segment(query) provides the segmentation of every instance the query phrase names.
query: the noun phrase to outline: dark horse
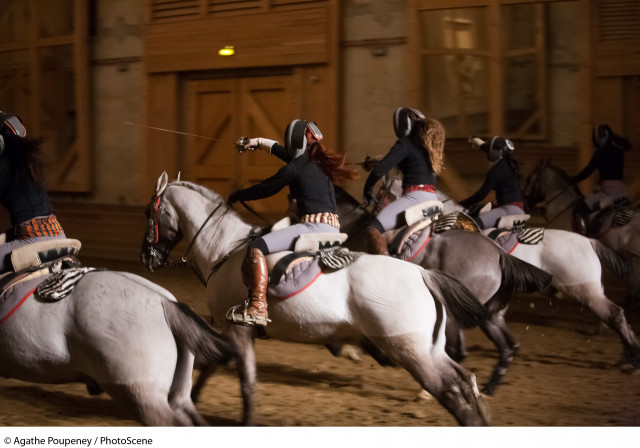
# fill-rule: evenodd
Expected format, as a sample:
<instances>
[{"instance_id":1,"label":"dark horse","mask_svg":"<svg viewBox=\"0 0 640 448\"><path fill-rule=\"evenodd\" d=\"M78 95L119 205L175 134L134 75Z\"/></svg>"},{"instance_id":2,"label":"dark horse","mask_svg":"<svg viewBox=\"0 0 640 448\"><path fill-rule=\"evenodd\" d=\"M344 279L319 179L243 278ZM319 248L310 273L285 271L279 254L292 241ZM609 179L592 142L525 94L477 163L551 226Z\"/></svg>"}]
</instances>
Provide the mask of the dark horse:
<instances>
[{"instance_id":1,"label":"dark horse","mask_svg":"<svg viewBox=\"0 0 640 448\"><path fill-rule=\"evenodd\" d=\"M515 293L529 293L545 290L551 284L551 275L506 253L485 236L469 231L452 229L445 232L432 234L428 242L411 261L427 269L438 269L456 278L468 288L488 310L487 319L479 324L480 328L495 345L499 353L499 359L490 379L484 387L483 392L490 395L494 393L506 372L509 365L518 350L519 346L509 332L504 318L510 296ZM335 191L342 231L350 236L345 245L351 250L366 251L365 229L371 214L361 207L359 202L343 189L336 187ZM448 319L446 331L447 339L446 352L454 359L461 361L467 355L461 326L452 319Z\"/></svg>"}]
</instances>

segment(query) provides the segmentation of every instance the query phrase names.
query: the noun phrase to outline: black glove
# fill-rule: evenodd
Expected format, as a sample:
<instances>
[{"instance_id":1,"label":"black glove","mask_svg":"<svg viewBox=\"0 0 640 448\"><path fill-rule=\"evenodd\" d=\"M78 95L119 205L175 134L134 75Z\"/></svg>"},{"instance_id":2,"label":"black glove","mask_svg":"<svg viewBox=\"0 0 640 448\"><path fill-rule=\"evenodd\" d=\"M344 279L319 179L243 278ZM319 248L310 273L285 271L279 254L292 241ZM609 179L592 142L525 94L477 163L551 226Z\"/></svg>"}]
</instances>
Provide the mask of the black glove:
<instances>
[{"instance_id":1,"label":"black glove","mask_svg":"<svg viewBox=\"0 0 640 448\"><path fill-rule=\"evenodd\" d=\"M239 191L235 191L229 196L227 201L230 206L231 206L236 202L239 200Z\"/></svg>"},{"instance_id":2,"label":"black glove","mask_svg":"<svg viewBox=\"0 0 640 448\"><path fill-rule=\"evenodd\" d=\"M368 190L364 192L363 197L364 201L367 203L372 203L375 201L375 197L372 189L368 189Z\"/></svg>"}]
</instances>

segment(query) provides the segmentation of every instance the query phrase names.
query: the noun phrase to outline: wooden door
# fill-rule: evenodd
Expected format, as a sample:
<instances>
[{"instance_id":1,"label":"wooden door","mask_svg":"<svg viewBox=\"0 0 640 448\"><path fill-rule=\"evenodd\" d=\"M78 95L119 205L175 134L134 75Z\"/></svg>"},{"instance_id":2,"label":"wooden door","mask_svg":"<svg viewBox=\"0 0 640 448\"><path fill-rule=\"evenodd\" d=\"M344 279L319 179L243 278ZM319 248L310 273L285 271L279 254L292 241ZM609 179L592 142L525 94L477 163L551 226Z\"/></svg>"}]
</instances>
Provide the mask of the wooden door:
<instances>
[{"instance_id":1,"label":"wooden door","mask_svg":"<svg viewBox=\"0 0 640 448\"><path fill-rule=\"evenodd\" d=\"M285 127L294 117L299 108L293 87L293 76L265 76L202 80L187 82L187 119L186 128L189 132L203 137L187 137L186 158L183 162L185 173L188 179L208 187L226 197L237 188L246 188L274 174L285 162L263 151L249 152L241 155L236 152L233 142L241 136L264 137L282 142ZM286 210L288 188L274 196L250 204L256 211L282 215Z\"/></svg>"}]
</instances>

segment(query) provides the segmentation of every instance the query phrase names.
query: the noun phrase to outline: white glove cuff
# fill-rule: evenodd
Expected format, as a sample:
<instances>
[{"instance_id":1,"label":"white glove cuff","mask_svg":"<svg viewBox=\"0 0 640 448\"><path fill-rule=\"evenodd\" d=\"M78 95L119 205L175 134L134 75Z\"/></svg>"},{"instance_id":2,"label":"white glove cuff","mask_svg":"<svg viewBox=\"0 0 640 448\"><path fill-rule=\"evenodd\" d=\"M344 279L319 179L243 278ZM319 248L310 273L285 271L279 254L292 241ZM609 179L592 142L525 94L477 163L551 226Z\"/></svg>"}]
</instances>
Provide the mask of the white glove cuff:
<instances>
[{"instance_id":1,"label":"white glove cuff","mask_svg":"<svg viewBox=\"0 0 640 448\"><path fill-rule=\"evenodd\" d=\"M257 138L260 148L271 151L272 146L277 143L277 141L260 137L258 138Z\"/></svg>"},{"instance_id":2,"label":"white glove cuff","mask_svg":"<svg viewBox=\"0 0 640 448\"><path fill-rule=\"evenodd\" d=\"M484 144L485 143L482 139L475 137L471 139L470 138L470 143L473 148L478 148Z\"/></svg>"}]
</instances>

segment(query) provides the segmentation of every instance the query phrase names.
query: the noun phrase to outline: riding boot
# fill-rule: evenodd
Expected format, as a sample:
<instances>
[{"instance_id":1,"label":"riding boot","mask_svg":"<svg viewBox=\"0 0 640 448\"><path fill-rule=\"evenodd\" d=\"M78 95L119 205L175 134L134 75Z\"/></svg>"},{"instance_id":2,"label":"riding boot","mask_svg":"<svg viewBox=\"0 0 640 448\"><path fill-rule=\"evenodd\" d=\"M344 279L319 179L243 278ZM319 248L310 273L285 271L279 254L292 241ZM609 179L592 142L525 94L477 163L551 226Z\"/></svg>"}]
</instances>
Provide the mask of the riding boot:
<instances>
[{"instance_id":1,"label":"riding boot","mask_svg":"<svg viewBox=\"0 0 640 448\"><path fill-rule=\"evenodd\" d=\"M573 231L582 235L587 236L587 226L585 218L580 214L574 211L572 215L572 225Z\"/></svg>"},{"instance_id":2,"label":"riding boot","mask_svg":"<svg viewBox=\"0 0 640 448\"><path fill-rule=\"evenodd\" d=\"M573 231L582 235L587 235L588 228L587 224L586 217L591 211L589 207L583 199L577 202L572 211L572 225Z\"/></svg>"},{"instance_id":3,"label":"riding boot","mask_svg":"<svg viewBox=\"0 0 640 448\"><path fill-rule=\"evenodd\" d=\"M244 304L232 307L227 313L226 317L231 323L248 326L266 326L270 320L268 319L266 295L268 276L267 264L264 255L260 249L254 248L248 251L242 266L242 271L247 274L249 278L248 291L248 297Z\"/></svg>"},{"instance_id":4,"label":"riding boot","mask_svg":"<svg viewBox=\"0 0 640 448\"><path fill-rule=\"evenodd\" d=\"M386 240L383 236L378 229L372 226L368 226L365 230L367 238L367 250L370 254L389 255L389 253Z\"/></svg>"}]
</instances>

